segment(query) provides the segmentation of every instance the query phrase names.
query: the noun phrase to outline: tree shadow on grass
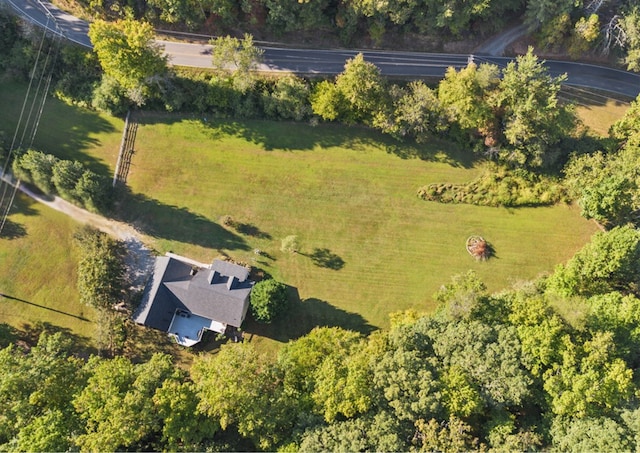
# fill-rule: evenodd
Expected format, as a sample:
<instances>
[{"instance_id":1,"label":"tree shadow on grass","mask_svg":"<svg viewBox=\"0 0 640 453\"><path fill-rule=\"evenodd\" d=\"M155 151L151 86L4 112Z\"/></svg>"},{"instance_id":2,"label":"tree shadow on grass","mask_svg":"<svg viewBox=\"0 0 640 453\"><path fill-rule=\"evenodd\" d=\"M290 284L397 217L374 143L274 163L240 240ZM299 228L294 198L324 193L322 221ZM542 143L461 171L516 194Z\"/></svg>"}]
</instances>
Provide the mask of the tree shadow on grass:
<instances>
[{"instance_id":1,"label":"tree shadow on grass","mask_svg":"<svg viewBox=\"0 0 640 453\"><path fill-rule=\"evenodd\" d=\"M218 224L199 214L194 213L183 207L167 205L141 194L134 194L128 191L123 191L119 197L119 202L115 215L118 219L131 224L143 233L156 238L181 242L213 249L240 250L249 250L249 247L241 237L229 231Z\"/></svg>"},{"instance_id":2,"label":"tree shadow on grass","mask_svg":"<svg viewBox=\"0 0 640 453\"><path fill-rule=\"evenodd\" d=\"M320 299L312 298L301 300L295 288L289 286L290 298L289 305L285 312L278 317L272 324L257 323L252 316L248 315L243 327L246 333L245 340L253 334L269 338L281 342L287 342L306 335L315 327L337 327L358 332L366 335L377 329L369 324L360 314L348 312Z\"/></svg>"},{"instance_id":3,"label":"tree shadow on grass","mask_svg":"<svg viewBox=\"0 0 640 453\"><path fill-rule=\"evenodd\" d=\"M100 142L95 134L118 132L111 123L95 112L68 105L50 96L47 99L34 141L33 147L60 158L79 161L98 174L106 175L110 174L110 169L104 162L86 153L86 149L99 146ZM14 130L17 121L27 88L26 84L15 82L0 91L3 98L3 112L0 117L5 119L6 130Z\"/></svg>"},{"instance_id":4,"label":"tree shadow on grass","mask_svg":"<svg viewBox=\"0 0 640 453\"><path fill-rule=\"evenodd\" d=\"M7 219L0 234L0 239L6 239L11 240L23 237L27 235L26 229L23 225L13 221L9 219Z\"/></svg>"},{"instance_id":5,"label":"tree shadow on grass","mask_svg":"<svg viewBox=\"0 0 640 453\"><path fill-rule=\"evenodd\" d=\"M386 148L387 153L396 155L402 159L419 159L424 161L444 163L456 168L472 168L482 157L475 153L470 149L464 149L454 142L434 138L428 143L419 144L414 141L410 141L400 142L389 139Z\"/></svg>"},{"instance_id":6,"label":"tree shadow on grass","mask_svg":"<svg viewBox=\"0 0 640 453\"><path fill-rule=\"evenodd\" d=\"M479 157L472 152L459 147L455 143L435 138L426 144L419 144L410 141L402 142L380 132L361 126L347 126L339 124L320 124L314 127L307 123L260 120L243 120L205 119L207 115L189 116L174 114L152 114L146 113L138 118L139 124L170 124L185 121L198 122L202 128L203 133L212 140L218 140L226 136L238 137L260 146L266 150L303 151L312 151L320 148L341 147L356 151L363 150L368 147L376 147L404 159L412 159L417 158L422 160L446 163L456 167L470 168Z\"/></svg>"},{"instance_id":7,"label":"tree shadow on grass","mask_svg":"<svg viewBox=\"0 0 640 453\"><path fill-rule=\"evenodd\" d=\"M33 324L27 323L22 324L18 333L18 337L27 343L32 346L36 345L41 334L46 333L50 335L57 333L61 333L65 337L69 338L74 346L74 355L78 355L87 358L91 355L97 354L97 349L91 343L89 338L75 334L68 328L55 325L48 322L37 321Z\"/></svg>"},{"instance_id":8,"label":"tree shadow on grass","mask_svg":"<svg viewBox=\"0 0 640 453\"><path fill-rule=\"evenodd\" d=\"M260 239L265 239L269 240L273 237L268 233L261 230L256 226L252 224L248 223L237 223L234 227L238 233L248 236L254 237Z\"/></svg>"},{"instance_id":9,"label":"tree shadow on grass","mask_svg":"<svg viewBox=\"0 0 640 453\"><path fill-rule=\"evenodd\" d=\"M326 248L315 248L313 252L308 256L316 266L330 269L335 270L339 270L343 268L345 264L344 260L339 256Z\"/></svg>"}]
</instances>

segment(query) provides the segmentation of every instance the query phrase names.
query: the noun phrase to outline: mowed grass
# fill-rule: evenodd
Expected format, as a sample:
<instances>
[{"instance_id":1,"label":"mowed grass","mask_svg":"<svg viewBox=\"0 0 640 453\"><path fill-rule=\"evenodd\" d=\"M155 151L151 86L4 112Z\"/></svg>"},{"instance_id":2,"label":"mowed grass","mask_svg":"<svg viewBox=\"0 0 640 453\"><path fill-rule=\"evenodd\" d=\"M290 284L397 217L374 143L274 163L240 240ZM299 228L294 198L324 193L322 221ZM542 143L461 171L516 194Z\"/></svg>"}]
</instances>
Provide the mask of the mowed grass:
<instances>
[{"instance_id":1,"label":"mowed grass","mask_svg":"<svg viewBox=\"0 0 640 453\"><path fill-rule=\"evenodd\" d=\"M0 238L0 292L10 297L0 298L0 320L20 329L30 328L40 322L67 330L89 344L95 336L95 316L91 309L81 305L76 287L77 254L72 245L72 238L79 224L64 215L20 195L16 199L9 221L11 239L7 239L7 228ZM77 160L89 166L92 170L108 176L112 174L118 154L123 121L72 107L49 97L46 101L40 123L32 145L36 149L53 154L60 158ZM20 127L16 131L27 88L25 84L4 80L0 85L0 130L4 131L4 140L7 147L15 140L16 145L30 146L34 112L28 127L24 127L33 101L31 97L27 99Z\"/></svg>"},{"instance_id":2,"label":"mowed grass","mask_svg":"<svg viewBox=\"0 0 640 453\"><path fill-rule=\"evenodd\" d=\"M582 123L596 134L603 137L607 137L611 125L623 117L628 108L631 100L607 93L575 87L565 86L563 89L563 97L575 104L577 114Z\"/></svg>"},{"instance_id":3,"label":"mowed grass","mask_svg":"<svg viewBox=\"0 0 640 453\"><path fill-rule=\"evenodd\" d=\"M32 146L30 141L37 110L40 106L40 99L33 105L33 95L28 97L22 116L22 120L18 126L27 89L26 85L13 81L1 81L0 86L0 130L4 131L4 141L8 147L15 140L15 148L21 143L23 148L31 147L44 152L52 154L62 159L76 160L86 165L95 172L106 175L112 175L118 155L124 121L121 119L99 114L67 105L51 97L47 98ZM33 112L28 116L34 105Z\"/></svg>"},{"instance_id":4,"label":"mowed grass","mask_svg":"<svg viewBox=\"0 0 640 453\"><path fill-rule=\"evenodd\" d=\"M434 309L432 294L453 275L474 268L492 291L503 289L519 279L532 279L572 256L597 228L579 217L578 209L566 206L513 210L437 204L421 201L415 195L417 187L433 182L463 182L471 179L482 170L447 142L418 147L405 146L363 129L326 125L313 128L307 125L253 121L240 122L148 115L142 116L128 182L135 197L123 207L123 213L149 235L150 243L161 253L170 250L207 262L222 252L260 268L291 286L298 300L285 317L272 326L259 326L249 320L248 329L261 343L265 337L282 341L307 333L314 325L337 325L362 331L387 326L389 312L410 308L427 311ZM49 98L34 146L63 158L80 160L101 173L110 176L117 157L123 121L72 108ZM15 322L44 320L66 326L90 338L91 324L70 316L31 306L31 314ZM9 126L16 123L21 102L20 85L3 84L0 93L7 108L0 110L0 119ZM481 234L494 246L497 256L484 264L473 261L463 246L470 234ZM29 294L46 286L30 282L28 276L33 269L27 261L13 260L12 272L23 279L14 292L28 294L23 300L46 305L41 297L30 301ZM75 301L75 270L55 274L65 280L45 298L56 304ZM70 246L59 256L36 244L28 249L29 259L43 263L75 261ZM32 226L32 234L0 244L0 252L22 256L16 241L40 241L41 234ZM299 237L301 246L299 255L280 252L281 238L293 234ZM225 228L219 223L223 215L231 215L241 228ZM91 318L74 310L55 308L66 313ZM44 217L39 208L29 221ZM265 252L256 256L254 249Z\"/></svg>"},{"instance_id":5,"label":"mowed grass","mask_svg":"<svg viewBox=\"0 0 640 453\"><path fill-rule=\"evenodd\" d=\"M296 289L300 302L286 319L271 328L257 329L260 333L283 341L316 325L339 325L364 331L388 325L388 313L409 308L427 311L434 309L433 293L454 274L474 269L493 292L504 288L521 279L532 279L572 256L589 238L597 226L581 218L577 208L562 206L512 210L425 202L416 198L417 187L434 182L460 182L470 180L481 170L457 157L461 154L449 144L437 143L421 148L397 148L397 144L377 134L359 129L254 121L211 121L148 116L141 117L129 181L132 191L149 197L129 206L132 221L155 235L155 247L161 252L170 250L207 262L216 256L217 250L261 268ZM495 247L496 257L486 262L475 262L465 250L465 239L472 234L481 234ZM289 235L298 235L301 246L298 255L280 252L281 239ZM228 214L242 227L224 229L218 221ZM260 249L266 255L258 256L253 249Z\"/></svg>"},{"instance_id":6,"label":"mowed grass","mask_svg":"<svg viewBox=\"0 0 640 453\"><path fill-rule=\"evenodd\" d=\"M28 333L31 328L39 323L45 323L70 332L78 336L89 344L94 336L94 324L95 314L93 310L80 304L75 284L78 255L72 244L73 236L78 224L67 216L38 203L23 195L17 195L14 207L0 239L0 292L5 296L0 298L0 322L9 324Z\"/></svg>"}]
</instances>

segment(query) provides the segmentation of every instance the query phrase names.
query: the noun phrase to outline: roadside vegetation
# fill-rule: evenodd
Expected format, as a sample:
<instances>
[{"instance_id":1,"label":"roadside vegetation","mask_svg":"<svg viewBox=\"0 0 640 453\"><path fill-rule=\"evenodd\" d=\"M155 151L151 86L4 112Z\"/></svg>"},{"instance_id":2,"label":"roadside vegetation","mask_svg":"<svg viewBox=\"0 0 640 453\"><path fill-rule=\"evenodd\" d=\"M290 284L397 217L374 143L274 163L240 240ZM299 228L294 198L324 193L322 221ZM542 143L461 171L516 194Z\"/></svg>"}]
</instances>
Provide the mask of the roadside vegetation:
<instances>
[{"instance_id":1,"label":"roadside vegetation","mask_svg":"<svg viewBox=\"0 0 640 453\"><path fill-rule=\"evenodd\" d=\"M531 51L503 69L471 63L460 71L451 70L438 86L388 81L359 55L334 79L311 81L291 76L265 80L243 70L251 41L226 40L225 62L235 61L236 71L224 64L212 73L171 72L150 43L150 31L127 18L117 23L98 22L91 34L115 38L95 57L78 49L62 51L53 85L58 97L71 104L120 113L132 107L138 127L135 155L125 189L111 193L108 213L135 226L158 252L170 250L204 261L219 253L247 263L264 278L257 288L243 344L224 344L213 354L200 354L178 367L159 334L132 326L123 314L136 304L128 289L122 244L97 231L70 229L71 221L21 197L0 242L0 287L5 291L0 329L0 406L7 408L0 420L1 450L359 451L537 450L621 451L638 449L640 405L638 401L640 282L639 183L640 101L635 101L604 137L585 130L559 92L562 79L549 76ZM41 125L44 137L14 156L14 170L46 193L65 195L87 205L78 186L86 173L109 176L122 122L52 100L50 108L69 115ZM0 53L24 64L22 71L7 68L5 78L25 78L34 43L9 16L2 16L14 38ZM9 134L20 104L9 102L2 113L4 134ZM21 82L7 82L0 93L12 100ZM101 324L92 350L87 339L96 325ZM117 60L129 52L143 63ZM31 319L50 319L50 324L24 325ZM138 40L122 39L139 30Z\"/></svg>"},{"instance_id":2,"label":"roadside vegetation","mask_svg":"<svg viewBox=\"0 0 640 453\"><path fill-rule=\"evenodd\" d=\"M259 0L250 2L234 0L220 2L185 0L143 0L134 2L73 0L55 0L58 5L90 19L120 19L131 17L150 22L158 29L195 32L216 36L250 32L259 39L321 47L350 46L357 48L388 48L440 52L465 51L470 53L484 39L516 21L524 22L540 51L576 58L609 58L632 70L638 70L640 53L640 10L635 1L561 0L551 2L547 0L459 1L385 2L375 3L358 0L343 2L319 1L302 3L289 0Z\"/></svg>"}]
</instances>

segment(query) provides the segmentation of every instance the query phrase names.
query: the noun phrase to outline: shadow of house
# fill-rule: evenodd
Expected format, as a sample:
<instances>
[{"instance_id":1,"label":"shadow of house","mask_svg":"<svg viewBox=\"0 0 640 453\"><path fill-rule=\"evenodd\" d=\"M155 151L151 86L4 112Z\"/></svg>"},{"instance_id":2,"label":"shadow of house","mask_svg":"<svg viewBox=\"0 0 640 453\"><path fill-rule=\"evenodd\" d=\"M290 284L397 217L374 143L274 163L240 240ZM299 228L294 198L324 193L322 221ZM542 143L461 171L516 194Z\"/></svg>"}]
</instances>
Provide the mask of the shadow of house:
<instances>
[{"instance_id":1,"label":"shadow of house","mask_svg":"<svg viewBox=\"0 0 640 453\"><path fill-rule=\"evenodd\" d=\"M230 262L215 259L211 265L200 263L169 253L156 259L153 276L147 286L141 303L134 317L136 323L169 333L182 346L192 346L200 341L205 330L223 333L230 328L239 328L244 320L249 306L249 296L254 283L249 278L249 269Z\"/></svg>"},{"instance_id":2,"label":"shadow of house","mask_svg":"<svg viewBox=\"0 0 640 453\"><path fill-rule=\"evenodd\" d=\"M124 189L119 196L119 200L117 211L114 216L119 220L132 224L141 232L150 236L167 240L172 240L213 249L240 250L246 250L250 249L242 237L229 231L218 224L201 215L191 212L187 208L167 205L141 194L134 194Z\"/></svg>"}]
</instances>

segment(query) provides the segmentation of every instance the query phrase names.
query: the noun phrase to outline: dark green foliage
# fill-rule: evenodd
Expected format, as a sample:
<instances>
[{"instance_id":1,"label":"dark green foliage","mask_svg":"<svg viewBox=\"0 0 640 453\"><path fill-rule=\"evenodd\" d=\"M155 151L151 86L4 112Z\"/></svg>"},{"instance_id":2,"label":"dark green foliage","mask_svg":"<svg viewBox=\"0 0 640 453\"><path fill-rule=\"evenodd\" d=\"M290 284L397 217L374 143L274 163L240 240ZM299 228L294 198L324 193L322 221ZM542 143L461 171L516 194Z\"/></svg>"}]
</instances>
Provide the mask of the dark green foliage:
<instances>
[{"instance_id":1,"label":"dark green foliage","mask_svg":"<svg viewBox=\"0 0 640 453\"><path fill-rule=\"evenodd\" d=\"M590 309L586 319L586 327L593 332L609 332L613 334L613 339L619 354L629 364L637 368L640 364L640 300L633 295L624 295L616 292L590 297L587 302Z\"/></svg>"},{"instance_id":2,"label":"dark green foliage","mask_svg":"<svg viewBox=\"0 0 640 453\"><path fill-rule=\"evenodd\" d=\"M81 255L78 267L78 290L80 294L80 301L84 304L100 309L108 309L123 300L124 294L124 266L123 262L124 250L122 244L103 233L86 227L76 235L76 243L79 247Z\"/></svg>"},{"instance_id":3,"label":"dark green foliage","mask_svg":"<svg viewBox=\"0 0 640 453\"><path fill-rule=\"evenodd\" d=\"M448 127L444 110L437 96L436 92L427 86L421 81L413 81L405 89L395 88L393 95L394 99L393 112L386 125L381 126L382 130L399 139L411 138L420 143L425 143L434 136L444 133Z\"/></svg>"},{"instance_id":4,"label":"dark green foliage","mask_svg":"<svg viewBox=\"0 0 640 453\"><path fill-rule=\"evenodd\" d=\"M155 407L153 396L168 380L180 378L169 356L155 353L148 362L135 365L122 356L107 360L92 357L85 366L85 370L89 377L87 384L73 399L73 406L85 424L85 432L76 438L75 443L84 451L116 451L125 448L140 449L144 441L158 431L162 419Z\"/></svg>"},{"instance_id":5,"label":"dark green foliage","mask_svg":"<svg viewBox=\"0 0 640 453\"><path fill-rule=\"evenodd\" d=\"M407 451L406 433L397 419L385 412L381 412L373 416L367 416L354 420L340 421L329 425L306 431L299 446L299 450L312 452L325 451Z\"/></svg>"},{"instance_id":6,"label":"dark green foliage","mask_svg":"<svg viewBox=\"0 0 640 453\"><path fill-rule=\"evenodd\" d=\"M284 436L292 427L295 420L295 401L284 391L281 371L267 360L265 356L259 355L250 343L224 345L218 354L199 357L192 366L191 373L200 402L199 411L218 421L222 429L226 430L232 426L236 427L240 435L253 441L257 448L269 450L284 440Z\"/></svg>"},{"instance_id":7,"label":"dark green foliage","mask_svg":"<svg viewBox=\"0 0 640 453\"><path fill-rule=\"evenodd\" d=\"M13 160L12 169L15 177L26 182L32 183L39 189L46 194L51 194L55 193L55 187L52 180L53 174L53 167L59 160L52 155L46 154L30 149L25 153L20 155Z\"/></svg>"},{"instance_id":8,"label":"dark green foliage","mask_svg":"<svg viewBox=\"0 0 640 453\"><path fill-rule=\"evenodd\" d=\"M387 108L390 99L386 89L386 82L380 74L380 70L373 64L365 61L361 53L347 61L344 67L344 71L336 77L334 85L326 80L317 85L311 98L312 107L314 112L324 119L342 121L348 123L363 123L371 126L376 125Z\"/></svg>"},{"instance_id":9,"label":"dark green foliage","mask_svg":"<svg viewBox=\"0 0 640 453\"><path fill-rule=\"evenodd\" d=\"M105 212L110 208L113 194L111 186L107 179L86 169L83 165L78 162L58 159L52 155L29 149L26 153L18 155L13 162L12 169L15 176L19 179L33 184L46 194L59 195L69 201L80 205L93 212Z\"/></svg>"},{"instance_id":10,"label":"dark green foliage","mask_svg":"<svg viewBox=\"0 0 640 453\"><path fill-rule=\"evenodd\" d=\"M559 146L562 138L569 135L575 129L576 119L571 108L559 102L558 95L561 85L566 79L566 75L552 77L542 63L533 53L533 49L529 48L528 54L517 57L515 62L510 62L502 72L502 76L494 96L490 101L494 109L499 112L499 117L502 130L504 149L498 155L503 161L528 168L553 167L560 157L562 151Z\"/></svg>"},{"instance_id":11,"label":"dark green foliage","mask_svg":"<svg viewBox=\"0 0 640 453\"><path fill-rule=\"evenodd\" d=\"M604 417L593 417L595 418L575 419L557 419L554 423L551 429L551 434L558 451L562 452L577 451L597 451L603 453L614 453L622 451L630 451L633 443L629 432L620 423L613 419Z\"/></svg>"},{"instance_id":12,"label":"dark green foliage","mask_svg":"<svg viewBox=\"0 0 640 453\"><path fill-rule=\"evenodd\" d=\"M77 192L76 187L85 170L83 165L76 161L58 160L54 165L52 171L51 181L55 187L58 193L61 197L71 201L80 202L82 199Z\"/></svg>"},{"instance_id":13,"label":"dark green foliage","mask_svg":"<svg viewBox=\"0 0 640 453\"><path fill-rule=\"evenodd\" d=\"M61 47L57 71L59 72L58 79L54 87L54 93L56 97L70 104L74 104L84 107L91 106L95 86L100 82L101 76L101 69L94 53L76 45L65 45Z\"/></svg>"},{"instance_id":14,"label":"dark green foliage","mask_svg":"<svg viewBox=\"0 0 640 453\"><path fill-rule=\"evenodd\" d=\"M265 90L263 98L264 112L267 118L300 121L308 119L312 113L309 99L310 93L310 88L307 82L303 79L292 75L278 78L275 82L271 91Z\"/></svg>"},{"instance_id":15,"label":"dark green foliage","mask_svg":"<svg viewBox=\"0 0 640 453\"><path fill-rule=\"evenodd\" d=\"M130 17L113 22L109 22L99 19L91 23L88 32L95 52L106 77L115 81L118 87L122 89L129 100L138 106L143 105L150 96L152 81L162 77L167 71L166 65L167 61L158 44L154 42L155 34L153 27L149 23L137 21Z\"/></svg>"},{"instance_id":16,"label":"dark green foliage","mask_svg":"<svg viewBox=\"0 0 640 453\"><path fill-rule=\"evenodd\" d=\"M86 380L81 370L81 361L71 356L72 342L59 333L51 335L42 334L37 344L27 355L12 345L0 351L0 364L2 368L0 375L0 404L3 409L0 418L0 442L3 450L11 449L17 451L33 450L44 451L66 451L72 448L70 433L81 429L81 424L70 403L72 396L84 387Z\"/></svg>"},{"instance_id":17,"label":"dark green foliage","mask_svg":"<svg viewBox=\"0 0 640 453\"><path fill-rule=\"evenodd\" d=\"M21 39L21 36L18 24L18 20L16 16L11 13L8 6L2 6L0 9L0 57L0 71L3 71L9 68L10 59L9 58L12 50Z\"/></svg>"},{"instance_id":18,"label":"dark green foliage","mask_svg":"<svg viewBox=\"0 0 640 453\"><path fill-rule=\"evenodd\" d=\"M315 403L311 400L316 384L315 373L322 365L325 360L335 357L342 359L350 354L350 352L361 340L360 335L354 332L336 328L320 327L314 329L307 335L294 342L289 343L283 346L278 355L278 366L285 371L284 382L285 391L297 400L301 410L311 411Z\"/></svg>"},{"instance_id":19,"label":"dark green foliage","mask_svg":"<svg viewBox=\"0 0 640 453\"><path fill-rule=\"evenodd\" d=\"M582 215L587 218L596 220L605 227L610 228L630 222L637 222L637 211L640 207L640 171L637 164L640 155L640 151L635 144L628 142L627 146L618 152L607 155L597 152L591 155L573 156L565 169L565 181L572 196L576 198L582 210ZM621 133L620 129L616 130Z\"/></svg>"},{"instance_id":20,"label":"dark green foliage","mask_svg":"<svg viewBox=\"0 0 640 453\"><path fill-rule=\"evenodd\" d=\"M627 54L625 58L625 62L628 70L638 72L640 72L640 9L636 6L628 10L622 19L621 24L627 36L626 43Z\"/></svg>"},{"instance_id":21,"label":"dark green foliage","mask_svg":"<svg viewBox=\"0 0 640 453\"><path fill-rule=\"evenodd\" d=\"M255 86L256 79L254 73L261 61L263 50L256 47L253 43L253 37L247 33L242 40L228 36L212 39L209 43L213 46L212 55L212 61L213 67L219 71L231 74L231 78L234 88L244 94Z\"/></svg>"},{"instance_id":22,"label":"dark green foliage","mask_svg":"<svg viewBox=\"0 0 640 453\"><path fill-rule=\"evenodd\" d=\"M157 389L153 398L158 414L164 421L162 429L162 444L167 450L174 451L180 450L189 451L197 451L211 439L219 427L215 421L207 417L198 410L199 401L193 382L184 382L174 379L166 379L161 387Z\"/></svg>"},{"instance_id":23,"label":"dark green foliage","mask_svg":"<svg viewBox=\"0 0 640 453\"><path fill-rule=\"evenodd\" d=\"M559 265L548 281L548 286L550 290L565 296L581 295L588 296L616 291L637 293L640 282L640 232L631 226L624 226L615 228L607 232L598 232L592 238L591 242L586 245L572 258L564 265Z\"/></svg>"},{"instance_id":24,"label":"dark green foliage","mask_svg":"<svg viewBox=\"0 0 640 453\"><path fill-rule=\"evenodd\" d=\"M272 322L275 318L285 310L288 304L288 293L287 286L272 279L266 279L255 284L251 292L250 298L251 310L253 317L258 321L268 323Z\"/></svg>"},{"instance_id":25,"label":"dark green foliage","mask_svg":"<svg viewBox=\"0 0 640 453\"><path fill-rule=\"evenodd\" d=\"M126 95L125 91L117 81L113 78L103 75L100 82L93 90L91 101L91 106L97 110L109 113L115 116L124 114L132 105Z\"/></svg>"}]
</instances>

